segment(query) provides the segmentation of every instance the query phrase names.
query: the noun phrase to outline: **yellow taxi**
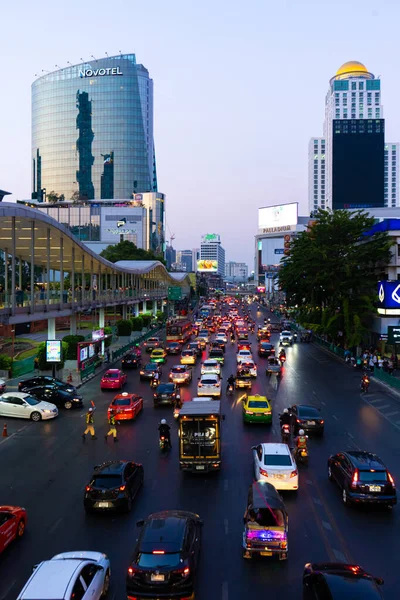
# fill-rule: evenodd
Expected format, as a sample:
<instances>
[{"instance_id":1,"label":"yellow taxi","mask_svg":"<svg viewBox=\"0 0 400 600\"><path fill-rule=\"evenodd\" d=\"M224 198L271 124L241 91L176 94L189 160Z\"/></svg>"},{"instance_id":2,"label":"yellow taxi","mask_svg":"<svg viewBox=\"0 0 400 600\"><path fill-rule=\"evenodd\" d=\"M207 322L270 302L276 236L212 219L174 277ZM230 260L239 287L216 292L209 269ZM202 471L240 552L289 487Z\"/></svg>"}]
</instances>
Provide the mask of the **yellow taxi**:
<instances>
[{"instance_id":1,"label":"yellow taxi","mask_svg":"<svg viewBox=\"0 0 400 600\"><path fill-rule=\"evenodd\" d=\"M162 348L156 348L152 350L150 357L151 362L160 363L165 363L167 354L166 350Z\"/></svg>"},{"instance_id":2,"label":"yellow taxi","mask_svg":"<svg viewBox=\"0 0 400 600\"><path fill-rule=\"evenodd\" d=\"M181 365L195 365L196 363L197 356L194 350L188 349L184 349L181 354L180 361Z\"/></svg>"},{"instance_id":3,"label":"yellow taxi","mask_svg":"<svg viewBox=\"0 0 400 600\"><path fill-rule=\"evenodd\" d=\"M243 423L261 423L272 424L272 407L266 396L257 395L249 395L245 394L242 399L243 415Z\"/></svg>"}]
</instances>

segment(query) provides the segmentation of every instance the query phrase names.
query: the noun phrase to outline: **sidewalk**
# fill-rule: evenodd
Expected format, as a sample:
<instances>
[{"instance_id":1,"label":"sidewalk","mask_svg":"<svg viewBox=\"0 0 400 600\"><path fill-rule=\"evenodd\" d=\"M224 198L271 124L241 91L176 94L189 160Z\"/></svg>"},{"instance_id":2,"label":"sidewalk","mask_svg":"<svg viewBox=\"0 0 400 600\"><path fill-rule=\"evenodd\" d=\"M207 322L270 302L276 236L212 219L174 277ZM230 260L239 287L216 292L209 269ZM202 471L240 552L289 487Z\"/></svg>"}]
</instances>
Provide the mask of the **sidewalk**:
<instances>
[{"instance_id":1,"label":"sidewalk","mask_svg":"<svg viewBox=\"0 0 400 600\"><path fill-rule=\"evenodd\" d=\"M48 337L47 331L36 333L28 333L19 335L14 339L18 340L18 338L27 339L38 342L47 341ZM56 332L56 340L62 340L65 336L69 336L70 334L68 330L62 330ZM91 329L87 328L83 329L77 330L76 335L81 335L86 337L91 334Z\"/></svg>"}]
</instances>

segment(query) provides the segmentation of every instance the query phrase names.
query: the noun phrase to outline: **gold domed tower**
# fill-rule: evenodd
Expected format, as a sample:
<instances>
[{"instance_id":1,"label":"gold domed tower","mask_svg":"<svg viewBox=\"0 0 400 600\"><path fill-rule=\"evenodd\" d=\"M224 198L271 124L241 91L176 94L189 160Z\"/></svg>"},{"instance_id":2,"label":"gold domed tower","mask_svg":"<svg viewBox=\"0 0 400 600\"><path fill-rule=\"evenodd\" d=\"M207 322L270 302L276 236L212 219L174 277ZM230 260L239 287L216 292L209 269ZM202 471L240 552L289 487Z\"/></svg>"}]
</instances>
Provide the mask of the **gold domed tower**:
<instances>
[{"instance_id":1,"label":"gold domed tower","mask_svg":"<svg viewBox=\"0 0 400 600\"><path fill-rule=\"evenodd\" d=\"M368 71L364 64L358 61L348 61L341 66L337 71L335 75L331 80L345 80L357 78L374 79L374 75Z\"/></svg>"}]
</instances>

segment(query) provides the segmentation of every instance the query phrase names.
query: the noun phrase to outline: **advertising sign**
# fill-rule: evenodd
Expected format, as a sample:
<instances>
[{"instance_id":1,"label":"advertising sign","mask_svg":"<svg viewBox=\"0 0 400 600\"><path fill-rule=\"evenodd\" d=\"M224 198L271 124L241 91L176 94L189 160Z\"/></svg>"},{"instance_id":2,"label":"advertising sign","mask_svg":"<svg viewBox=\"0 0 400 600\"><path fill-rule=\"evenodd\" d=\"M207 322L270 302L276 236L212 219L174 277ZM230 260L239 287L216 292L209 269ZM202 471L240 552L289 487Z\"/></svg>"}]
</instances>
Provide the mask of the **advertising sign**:
<instances>
[{"instance_id":1,"label":"advertising sign","mask_svg":"<svg viewBox=\"0 0 400 600\"><path fill-rule=\"evenodd\" d=\"M213 233L211 234L206 234L202 236L202 241L203 243L216 242L220 242L220 235L218 234Z\"/></svg>"},{"instance_id":2,"label":"advertising sign","mask_svg":"<svg viewBox=\"0 0 400 600\"><path fill-rule=\"evenodd\" d=\"M378 281L378 302L377 306L379 314L400 314L400 281Z\"/></svg>"},{"instance_id":3,"label":"advertising sign","mask_svg":"<svg viewBox=\"0 0 400 600\"><path fill-rule=\"evenodd\" d=\"M104 339L104 330L103 328L101 329L92 331L92 341L95 342Z\"/></svg>"},{"instance_id":4,"label":"advertising sign","mask_svg":"<svg viewBox=\"0 0 400 600\"><path fill-rule=\"evenodd\" d=\"M94 345L93 344L89 344L88 348L89 348L88 352L89 358L93 357L95 353Z\"/></svg>"},{"instance_id":5,"label":"advertising sign","mask_svg":"<svg viewBox=\"0 0 400 600\"><path fill-rule=\"evenodd\" d=\"M388 344L395 345L393 344L400 343L400 326L388 326L388 333L387 338Z\"/></svg>"},{"instance_id":6,"label":"advertising sign","mask_svg":"<svg viewBox=\"0 0 400 600\"><path fill-rule=\"evenodd\" d=\"M260 208L258 211L258 228L265 233L282 231L286 231L297 225L298 219L298 203L287 204Z\"/></svg>"},{"instance_id":7,"label":"advertising sign","mask_svg":"<svg viewBox=\"0 0 400 600\"><path fill-rule=\"evenodd\" d=\"M266 289L266 287L264 286L258 286L257 289L257 293L265 293Z\"/></svg>"},{"instance_id":8,"label":"advertising sign","mask_svg":"<svg viewBox=\"0 0 400 600\"><path fill-rule=\"evenodd\" d=\"M197 263L197 271L202 272L209 272L216 273L218 270L218 261L216 260L198 260Z\"/></svg>"},{"instance_id":9,"label":"advertising sign","mask_svg":"<svg viewBox=\"0 0 400 600\"><path fill-rule=\"evenodd\" d=\"M284 249L282 248L277 248L279 249L275 249L274 252L276 254L284 254Z\"/></svg>"},{"instance_id":10,"label":"advertising sign","mask_svg":"<svg viewBox=\"0 0 400 600\"><path fill-rule=\"evenodd\" d=\"M88 357L88 347L86 346L80 348L80 362L81 362L85 361Z\"/></svg>"},{"instance_id":11,"label":"advertising sign","mask_svg":"<svg viewBox=\"0 0 400 600\"><path fill-rule=\"evenodd\" d=\"M56 340L52 341L46 340L46 362L51 363L61 363L61 340Z\"/></svg>"}]
</instances>

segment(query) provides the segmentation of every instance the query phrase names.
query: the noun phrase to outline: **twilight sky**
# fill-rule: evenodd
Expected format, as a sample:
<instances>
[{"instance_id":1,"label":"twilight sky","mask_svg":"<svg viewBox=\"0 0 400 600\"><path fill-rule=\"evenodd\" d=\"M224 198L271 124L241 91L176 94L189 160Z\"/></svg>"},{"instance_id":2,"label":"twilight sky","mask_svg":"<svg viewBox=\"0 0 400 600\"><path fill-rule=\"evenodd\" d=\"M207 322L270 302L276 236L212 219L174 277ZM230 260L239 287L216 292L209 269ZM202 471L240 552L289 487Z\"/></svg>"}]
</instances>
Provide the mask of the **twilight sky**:
<instances>
[{"instance_id":1,"label":"twilight sky","mask_svg":"<svg viewBox=\"0 0 400 600\"><path fill-rule=\"evenodd\" d=\"M381 78L387 141L400 140L398 23L400 19L400 3L394 0L281 0L274 2L267 0L201 0L133 0L114 3L107 0L35 0L3 3L1 11L2 33L2 80L0 98L0 188L13 192L12 200L29 198L31 192L30 87L36 73L78 63L79 59L132 52L148 69L155 85L155 137L159 190L167 194L167 235L176 234L175 249L198 247L202 233L220 232L227 260L246 261L252 270L258 207L296 201L300 202L300 214L307 214L307 147L310 136L322 134L325 96L329 81L341 64L349 60L360 60L373 73Z\"/></svg>"}]
</instances>

